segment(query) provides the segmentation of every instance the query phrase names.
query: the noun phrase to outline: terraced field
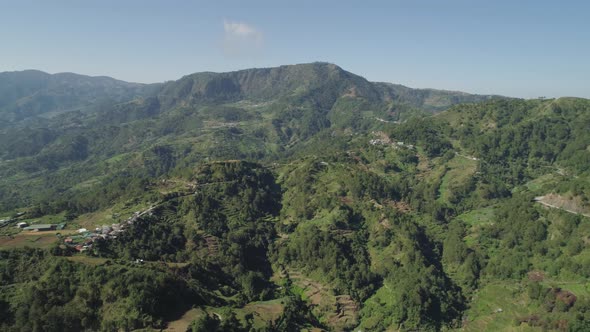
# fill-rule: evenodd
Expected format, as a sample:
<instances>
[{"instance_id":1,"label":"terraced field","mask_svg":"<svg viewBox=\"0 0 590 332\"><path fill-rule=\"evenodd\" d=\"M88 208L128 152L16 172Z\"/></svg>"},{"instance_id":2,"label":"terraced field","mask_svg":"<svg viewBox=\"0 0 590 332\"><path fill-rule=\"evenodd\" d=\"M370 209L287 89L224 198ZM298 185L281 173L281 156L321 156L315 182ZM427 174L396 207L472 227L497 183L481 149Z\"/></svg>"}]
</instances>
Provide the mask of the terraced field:
<instances>
[{"instance_id":1,"label":"terraced field","mask_svg":"<svg viewBox=\"0 0 590 332\"><path fill-rule=\"evenodd\" d=\"M355 327L358 323L360 306L348 295L334 295L334 290L327 286L303 275L300 271L290 270L289 276L295 286L299 288L302 292L303 298L307 300L312 305L314 314L325 324L337 330L346 330Z\"/></svg>"}]
</instances>

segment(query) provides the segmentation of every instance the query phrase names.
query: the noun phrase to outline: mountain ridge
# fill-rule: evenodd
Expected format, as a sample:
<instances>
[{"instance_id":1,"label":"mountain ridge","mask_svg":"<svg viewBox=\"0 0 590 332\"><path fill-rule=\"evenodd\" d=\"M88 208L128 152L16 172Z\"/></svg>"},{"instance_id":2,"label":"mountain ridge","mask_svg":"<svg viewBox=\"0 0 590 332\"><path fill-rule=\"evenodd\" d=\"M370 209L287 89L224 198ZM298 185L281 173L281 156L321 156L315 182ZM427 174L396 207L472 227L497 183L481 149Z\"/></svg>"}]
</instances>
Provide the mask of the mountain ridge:
<instances>
[{"instance_id":1,"label":"mountain ridge","mask_svg":"<svg viewBox=\"0 0 590 332\"><path fill-rule=\"evenodd\" d=\"M480 95L436 89L415 89L399 84L368 81L361 76L349 72L334 64L323 62L309 63L262 68L252 68L226 72L198 72L183 76L177 80L148 84L127 82L107 76L91 76L65 72L52 74L37 70L14 71L0 73L0 113L11 113L11 117L4 114L4 121L10 123L46 113L88 108L88 101L100 98L113 98L119 102L130 101L137 97L147 97L152 96L163 100L162 105L169 107L204 100L216 102L230 100L249 99L260 100L279 97L292 97L317 90L329 85L336 89L328 91L332 101L346 93L384 102L393 101L411 104L416 107L423 107L430 112L436 112L457 102L476 102L493 98L505 98L497 95ZM87 104L81 101L67 102L62 99L69 97L76 98L76 93L81 94ZM85 87L100 91L93 94L82 89ZM69 104L65 108L60 102ZM79 93L76 88L83 90Z\"/></svg>"},{"instance_id":2,"label":"mountain ridge","mask_svg":"<svg viewBox=\"0 0 590 332\"><path fill-rule=\"evenodd\" d=\"M572 207L588 209L590 198L590 100L570 98L556 100L492 98L375 84L331 64L312 64L219 74L195 74L157 87L145 95L122 94L120 99L93 104L94 100L78 99L88 108L30 117L0 130L0 227L0 302L0 330L76 330L163 329L181 317L192 331L368 330L473 331L526 329L587 331L590 320L590 240L590 219L570 212ZM43 231L32 233L13 226L18 223L59 228L60 235ZM570 211L545 206L534 199L542 196L559 198Z\"/></svg>"},{"instance_id":3,"label":"mountain ridge","mask_svg":"<svg viewBox=\"0 0 590 332\"><path fill-rule=\"evenodd\" d=\"M71 111L88 109L106 101L118 102L131 100L136 96L149 94L151 89L158 85L146 85L121 81L105 76L89 76L72 73L64 73L50 74L35 70L28 70L19 72L6 72L0 73L0 126L40 116L63 113Z\"/></svg>"}]
</instances>

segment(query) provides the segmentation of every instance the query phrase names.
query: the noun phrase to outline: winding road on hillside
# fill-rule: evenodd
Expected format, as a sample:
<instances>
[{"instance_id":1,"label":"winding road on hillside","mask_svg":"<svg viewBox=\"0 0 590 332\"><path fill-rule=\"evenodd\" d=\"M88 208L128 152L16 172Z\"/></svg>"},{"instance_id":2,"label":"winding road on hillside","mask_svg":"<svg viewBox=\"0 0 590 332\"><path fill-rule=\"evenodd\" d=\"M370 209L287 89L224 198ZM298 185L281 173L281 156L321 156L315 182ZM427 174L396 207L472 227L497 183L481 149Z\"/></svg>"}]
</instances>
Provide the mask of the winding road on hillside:
<instances>
[{"instance_id":1,"label":"winding road on hillside","mask_svg":"<svg viewBox=\"0 0 590 332\"><path fill-rule=\"evenodd\" d=\"M590 218L590 214L581 213L579 212L564 208L545 202L542 199L546 196L539 196L534 198L534 201L543 205L547 207L559 209L564 211L578 215L581 215Z\"/></svg>"}]
</instances>

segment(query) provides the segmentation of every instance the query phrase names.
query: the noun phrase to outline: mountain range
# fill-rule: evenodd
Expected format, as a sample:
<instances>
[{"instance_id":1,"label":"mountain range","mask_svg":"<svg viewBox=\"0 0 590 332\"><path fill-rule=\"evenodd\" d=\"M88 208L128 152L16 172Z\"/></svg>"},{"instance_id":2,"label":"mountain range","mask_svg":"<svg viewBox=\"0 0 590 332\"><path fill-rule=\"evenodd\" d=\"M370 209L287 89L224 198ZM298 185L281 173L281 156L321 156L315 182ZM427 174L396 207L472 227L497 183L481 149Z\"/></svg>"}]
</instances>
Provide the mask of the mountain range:
<instances>
[{"instance_id":1,"label":"mountain range","mask_svg":"<svg viewBox=\"0 0 590 332\"><path fill-rule=\"evenodd\" d=\"M0 329L8 331L155 330L218 331L450 331L587 331L590 327L590 135L590 101L582 98L536 99L529 100L428 89L414 89L390 83L371 82L330 63L314 63L222 73L195 73L170 82L151 84L126 83L111 78L29 71L0 74ZM15 227L23 222L40 231L32 232Z\"/></svg>"},{"instance_id":2,"label":"mountain range","mask_svg":"<svg viewBox=\"0 0 590 332\"><path fill-rule=\"evenodd\" d=\"M178 80L164 83L150 84L129 83L106 77L93 77L69 73L49 74L35 70L0 73L0 112L5 123L14 123L38 116L50 117L70 111L85 111L92 110L102 103L121 103L140 98L156 97L161 103L162 112L176 106L207 102L229 102L243 100L263 100L287 98L313 99L313 93L322 94L326 104L318 104L324 108L330 108L330 104L343 95L358 96L374 102L396 102L431 111L438 111L456 103L481 101L493 97L430 89L412 89L401 85L370 82L363 78L346 71L335 65L327 63L306 64L283 66L275 68L251 69L225 73L198 73L185 76Z\"/></svg>"},{"instance_id":3,"label":"mountain range","mask_svg":"<svg viewBox=\"0 0 590 332\"><path fill-rule=\"evenodd\" d=\"M60 174L57 170L68 168L77 175L69 179L83 182L104 172L105 162L118 155L129 157L136 153L149 154L149 149L164 149L170 155L182 154L184 159L195 161L204 158L262 158L292 154L319 134L373 127L383 121L398 121L418 113L433 113L460 102L476 102L500 97L472 95L458 92L413 89L398 85L370 82L335 65L326 63L313 63L265 69L252 69L226 73L199 73L186 76L176 81L148 85L128 83L105 77L90 77L67 73L51 75L36 71L0 73L0 159L4 165L0 192L7 193L8 187L13 189L14 200L29 203L36 200L32 196L48 190L47 185L35 189L39 176ZM6 180L27 169L26 179L20 177L18 183ZM164 168L173 167L169 162ZM55 188L61 192L67 188ZM46 194L53 195L54 189Z\"/></svg>"}]
</instances>

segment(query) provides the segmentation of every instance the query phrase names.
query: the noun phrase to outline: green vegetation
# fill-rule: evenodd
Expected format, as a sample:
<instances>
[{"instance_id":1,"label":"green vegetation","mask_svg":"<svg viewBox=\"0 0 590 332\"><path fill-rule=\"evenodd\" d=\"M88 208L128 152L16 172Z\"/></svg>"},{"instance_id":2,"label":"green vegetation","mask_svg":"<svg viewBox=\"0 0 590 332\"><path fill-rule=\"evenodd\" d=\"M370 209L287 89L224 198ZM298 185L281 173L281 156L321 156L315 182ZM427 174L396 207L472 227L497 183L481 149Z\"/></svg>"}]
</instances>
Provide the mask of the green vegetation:
<instances>
[{"instance_id":1,"label":"green vegetation","mask_svg":"<svg viewBox=\"0 0 590 332\"><path fill-rule=\"evenodd\" d=\"M166 319L188 303L202 302L200 295L195 287L179 277L163 269L133 266L132 264L119 264L107 263L95 266L73 263L63 258L53 257L43 251L28 249L2 252L1 271L2 302L10 305L3 308L2 322L3 330L19 330L44 331L93 329L110 330L119 328L134 329L148 325L161 326Z\"/></svg>"},{"instance_id":2,"label":"green vegetation","mask_svg":"<svg viewBox=\"0 0 590 332\"><path fill-rule=\"evenodd\" d=\"M14 109L28 94L50 94L51 75L36 83L27 80L17 94L0 78L0 215L8 220L0 229L0 329L8 331L132 330L177 327L191 331L408 330L527 331L586 331L590 320L590 219L582 214L590 207L590 101L581 99L516 100L410 88L366 81L333 65L319 63L221 74L207 73L189 75L177 81L155 86L127 85L121 82L101 81L119 92L98 89L114 100L92 99L81 92L70 106L40 103L52 98L29 99L39 109L30 112ZM15 223L69 223L63 232L20 232ZM77 228L96 229L115 224L117 232L73 234ZM78 247L66 243L67 236L82 242ZM540 196L549 197L544 205L534 200Z\"/></svg>"}]
</instances>

